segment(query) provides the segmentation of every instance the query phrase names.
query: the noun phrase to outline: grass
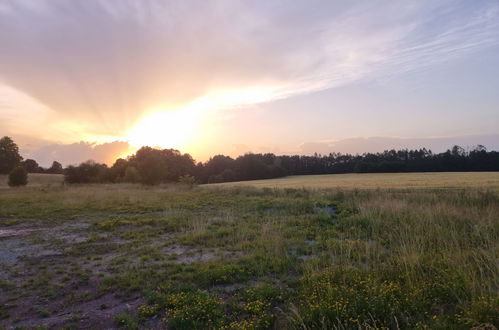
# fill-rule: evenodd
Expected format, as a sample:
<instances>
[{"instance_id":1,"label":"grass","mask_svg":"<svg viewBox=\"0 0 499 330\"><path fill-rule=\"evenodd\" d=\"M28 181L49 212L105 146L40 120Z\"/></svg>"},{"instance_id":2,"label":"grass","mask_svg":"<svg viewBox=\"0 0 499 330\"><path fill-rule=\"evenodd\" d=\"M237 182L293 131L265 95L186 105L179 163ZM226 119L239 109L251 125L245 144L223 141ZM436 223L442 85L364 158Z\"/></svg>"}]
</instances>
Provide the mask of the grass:
<instances>
[{"instance_id":1,"label":"grass","mask_svg":"<svg viewBox=\"0 0 499 330\"><path fill-rule=\"evenodd\" d=\"M488 187L495 188L499 187L499 172L427 172L423 173L376 173L354 174L336 174L292 176L275 179L234 182L215 184L211 184L208 186L248 186L260 188L301 188L324 189L329 188L352 189L394 189L463 188L467 187L484 188Z\"/></svg>"},{"instance_id":2,"label":"grass","mask_svg":"<svg viewBox=\"0 0 499 330\"><path fill-rule=\"evenodd\" d=\"M483 188L362 190L332 189L283 189L213 186L191 188L179 186L146 187L121 185L54 186L0 190L0 327L99 327L195 329L278 329L422 328L459 329L490 325L499 326L498 310L499 192L496 187Z\"/></svg>"},{"instance_id":3,"label":"grass","mask_svg":"<svg viewBox=\"0 0 499 330\"><path fill-rule=\"evenodd\" d=\"M44 174L30 173L28 176L28 187L41 187L61 185L64 178L62 174ZM7 183L8 183L8 175L0 175L0 189L5 189L9 188Z\"/></svg>"}]
</instances>

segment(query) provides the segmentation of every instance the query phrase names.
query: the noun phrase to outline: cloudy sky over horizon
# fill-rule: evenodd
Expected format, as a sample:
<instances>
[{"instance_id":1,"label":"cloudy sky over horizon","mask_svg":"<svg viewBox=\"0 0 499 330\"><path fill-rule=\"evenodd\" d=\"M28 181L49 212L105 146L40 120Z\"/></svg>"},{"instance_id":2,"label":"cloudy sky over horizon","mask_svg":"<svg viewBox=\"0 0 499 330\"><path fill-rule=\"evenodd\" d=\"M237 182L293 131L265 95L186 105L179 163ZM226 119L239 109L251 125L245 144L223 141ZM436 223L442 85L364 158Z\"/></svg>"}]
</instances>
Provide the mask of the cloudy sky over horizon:
<instances>
[{"instance_id":1,"label":"cloudy sky over horizon","mask_svg":"<svg viewBox=\"0 0 499 330\"><path fill-rule=\"evenodd\" d=\"M393 147L432 147L438 151L454 144L483 144L492 149L499 149L499 4L496 0L390 1L309 1L305 2L216 0L212 1L0 0L0 135L11 135L19 144L25 155L36 157L44 164L57 157L67 163L83 161L85 157L107 162L144 144L177 148L202 160L218 153L234 155L246 152L305 153L334 151L351 152L375 151Z\"/></svg>"}]
</instances>

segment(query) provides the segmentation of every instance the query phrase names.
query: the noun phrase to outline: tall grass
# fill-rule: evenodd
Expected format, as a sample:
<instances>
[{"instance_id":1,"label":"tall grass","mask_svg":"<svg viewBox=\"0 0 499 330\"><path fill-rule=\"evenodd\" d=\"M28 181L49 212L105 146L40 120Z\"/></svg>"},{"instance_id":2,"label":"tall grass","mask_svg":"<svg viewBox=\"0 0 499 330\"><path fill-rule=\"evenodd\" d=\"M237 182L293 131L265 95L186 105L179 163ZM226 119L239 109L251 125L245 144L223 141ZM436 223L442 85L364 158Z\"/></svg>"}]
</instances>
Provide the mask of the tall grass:
<instances>
[{"instance_id":1,"label":"tall grass","mask_svg":"<svg viewBox=\"0 0 499 330\"><path fill-rule=\"evenodd\" d=\"M238 187L190 188L179 186L143 187L135 185L86 185L4 190L0 192L0 220L23 225L45 226L63 223L88 222L89 240L78 243L57 241L64 256L53 260L60 265L24 264L17 274L38 274L39 270L28 267L43 267L43 274L66 263L79 265L99 257L102 277L91 282L96 295L111 293L126 297L127 293L146 298L134 316L119 315L120 322L146 324L151 320L159 320L171 328L208 328L214 324L221 328L349 329L356 328L423 328L462 329L489 324L499 326L498 312L499 194L497 190L484 189L350 190L262 189ZM15 278L24 297L36 294L32 283L40 283L36 278ZM57 274L51 274L60 289ZM68 277L81 275L63 274Z\"/></svg>"}]
</instances>

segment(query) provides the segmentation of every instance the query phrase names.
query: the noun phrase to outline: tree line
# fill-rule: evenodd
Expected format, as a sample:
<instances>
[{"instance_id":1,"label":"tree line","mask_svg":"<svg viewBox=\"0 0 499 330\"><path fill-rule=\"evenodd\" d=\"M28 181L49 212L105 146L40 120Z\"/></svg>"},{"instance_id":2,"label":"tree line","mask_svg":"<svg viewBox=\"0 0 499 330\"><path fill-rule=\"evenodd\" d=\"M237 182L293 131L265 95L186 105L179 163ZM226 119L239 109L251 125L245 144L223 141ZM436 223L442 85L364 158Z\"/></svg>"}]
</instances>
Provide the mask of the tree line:
<instances>
[{"instance_id":1,"label":"tree line","mask_svg":"<svg viewBox=\"0 0 499 330\"><path fill-rule=\"evenodd\" d=\"M167 182L202 183L213 183L275 178L294 175L350 173L424 172L467 171L499 171L499 152L487 150L480 145L468 151L457 145L443 153L433 153L425 148L417 150L390 150L379 153L365 153L361 155L334 153L327 155L299 156L278 156L271 153L261 154L250 153L234 158L223 155L217 155L204 162L196 162L189 154L173 149L154 149L150 147L143 147L126 159L118 159L111 167L93 162L86 162L77 166L70 166L65 169L66 181L71 183L88 182L138 182L146 184L155 184Z\"/></svg>"},{"instance_id":2,"label":"tree line","mask_svg":"<svg viewBox=\"0 0 499 330\"><path fill-rule=\"evenodd\" d=\"M20 166L26 169L27 172L32 173L63 174L63 167L61 163L54 161L50 167L46 168L41 167L35 160L31 159L22 160L24 159L19 153L19 149L16 143L15 143L10 137L6 136L0 139L0 174L7 174L11 172L15 167Z\"/></svg>"},{"instance_id":3,"label":"tree line","mask_svg":"<svg viewBox=\"0 0 499 330\"><path fill-rule=\"evenodd\" d=\"M9 173L16 168L21 168L30 173L64 173L66 183L117 183L121 182L140 183L151 185L168 182L199 183L213 183L275 178L292 175L355 173L423 172L466 171L499 171L499 151L489 151L483 146L479 145L470 150L457 146L441 153L435 153L424 148L415 150L388 150L378 153L366 153L359 155L332 153L328 155L298 156L278 156L271 153L261 154L250 153L234 158L223 155L217 155L204 162L196 162L189 154L173 149L157 149L149 147L143 147L130 157L117 159L112 166L91 161L84 162L77 166L71 165L64 169L57 161L49 169L43 169L32 159L25 160L19 155L17 146L8 136L0 140L0 173Z\"/></svg>"}]
</instances>

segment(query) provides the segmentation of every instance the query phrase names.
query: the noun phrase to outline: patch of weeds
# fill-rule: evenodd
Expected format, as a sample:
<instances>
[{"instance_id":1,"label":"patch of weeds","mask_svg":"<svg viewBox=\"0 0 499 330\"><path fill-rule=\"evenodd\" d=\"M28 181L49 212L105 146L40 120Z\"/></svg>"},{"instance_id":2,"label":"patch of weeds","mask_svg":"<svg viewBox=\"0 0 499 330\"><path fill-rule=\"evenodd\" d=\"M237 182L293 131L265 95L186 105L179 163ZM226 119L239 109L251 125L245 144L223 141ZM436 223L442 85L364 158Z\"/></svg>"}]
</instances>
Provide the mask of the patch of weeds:
<instances>
[{"instance_id":1,"label":"patch of weeds","mask_svg":"<svg viewBox=\"0 0 499 330\"><path fill-rule=\"evenodd\" d=\"M202 291L197 291L193 292L183 292L171 294L166 297L166 311L163 319L167 326L172 329L216 329L221 327L225 322L225 316L223 303L218 296L212 295Z\"/></svg>"},{"instance_id":2,"label":"patch of weeds","mask_svg":"<svg viewBox=\"0 0 499 330\"><path fill-rule=\"evenodd\" d=\"M375 229L376 224L372 220L360 215L352 215L354 216L345 217L340 221L338 221L335 227L338 231L343 233L347 237L355 238L360 239L370 239L373 237L373 233Z\"/></svg>"},{"instance_id":3,"label":"patch of weeds","mask_svg":"<svg viewBox=\"0 0 499 330\"><path fill-rule=\"evenodd\" d=\"M108 231L116 229L120 227L131 226L136 226L138 227L148 225L153 225L157 222L155 219L147 217L143 217L133 216L135 217L121 218L113 218L100 222L96 223L97 228Z\"/></svg>"},{"instance_id":4,"label":"patch of weeds","mask_svg":"<svg viewBox=\"0 0 499 330\"><path fill-rule=\"evenodd\" d=\"M139 329L139 327L137 323L131 315L124 313L115 316L115 323L121 328L125 329L134 330Z\"/></svg>"},{"instance_id":5,"label":"patch of weeds","mask_svg":"<svg viewBox=\"0 0 499 330\"><path fill-rule=\"evenodd\" d=\"M3 304L0 304L0 320L5 319L10 317L10 314L7 309L7 306Z\"/></svg>"},{"instance_id":6,"label":"patch of weeds","mask_svg":"<svg viewBox=\"0 0 499 330\"><path fill-rule=\"evenodd\" d=\"M16 219L8 219L0 221L0 226L12 226L20 224L20 220Z\"/></svg>"},{"instance_id":7,"label":"patch of weeds","mask_svg":"<svg viewBox=\"0 0 499 330\"><path fill-rule=\"evenodd\" d=\"M248 279L250 274L242 266L235 264L225 264L221 261L213 261L205 263L200 266L199 270L195 276L194 280L202 286L206 287L215 285L226 284L234 283L244 281Z\"/></svg>"},{"instance_id":8,"label":"patch of weeds","mask_svg":"<svg viewBox=\"0 0 499 330\"><path fill-rule=\"evenodd\" d=\"M276 316L273 312L273 308L284 302L285 296L284 292L278 287L267 284L260 284L253 288L243 289L236 294L233 301L231 301L231 308L234 321L230 322L227 328L232 329L268 329L274 324Z\"/></svg>"},{"instance_id":9,"label":"patch of weeds","mask_svg":"<svg viewBox=\"0 0 499 330\"><path fill-rule=\"evenodd\" d=\"M50 312L49 311L45 309L40 307L41 308L37 308L36 312L38 315L39 316L43 318L46 318L50 316Z\"/></svg>"},{"instance_id":10,"label":"patch of weeds","mask_svg":"<svg viewBox=\"0 0 499 330\"><path fill-rule=\"evenodd\" d=\"M488 323L493 325L498 328L499 324L499 296L493 297L479 296L470 303L469 307L460 312L457 316L458 320L471 327L479 327L479 325Z\"/></svg>"},{"instance_id":11,"label":"patch of weeds","mask_svg":"<svg viewBox=\"0 0 499 330\"><path fill-rule=\"evenodd\" d=\"M0 289L5 290L7 290L12 288L15 286L10 282L9 281L2 279L0 279Z\"/></svg>"}]
</instances>

